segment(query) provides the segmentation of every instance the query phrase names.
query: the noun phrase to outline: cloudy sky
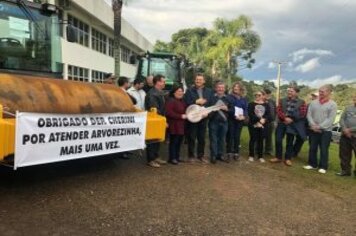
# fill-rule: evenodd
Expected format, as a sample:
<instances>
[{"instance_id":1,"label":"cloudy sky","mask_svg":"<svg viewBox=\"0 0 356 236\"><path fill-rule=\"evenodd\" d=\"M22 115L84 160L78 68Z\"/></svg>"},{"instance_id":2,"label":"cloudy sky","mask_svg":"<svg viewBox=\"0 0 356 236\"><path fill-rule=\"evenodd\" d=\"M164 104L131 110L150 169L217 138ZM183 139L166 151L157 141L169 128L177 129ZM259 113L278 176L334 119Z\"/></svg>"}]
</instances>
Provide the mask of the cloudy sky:
<instances>
[{"instance_id":1,"label":"cloudy sky","mask_svg":"<svg viewBox=\"0 0 356 236\"><path fill-rule=\"evenodd\" d=\"M239 72L245 79L258 81L269 80L275 80L277 73L277 69L273 61L283 61L282 70L282 76L284 83L293 80L315 87L325 83L331 83L356 82L356 0L281 0L277 1L267 0L152 0L131 0L128 5L124 6L123 15L134 27L153 43L157 40L169 41L172 34L183 28L200 27L210 28L215 18L220 17L231 19L243 14L250 16L254 23L254 30L258 32L262 39L262 46L256 55L256 63L253 69L246 69Z\"/></svg>"}]
</instances>

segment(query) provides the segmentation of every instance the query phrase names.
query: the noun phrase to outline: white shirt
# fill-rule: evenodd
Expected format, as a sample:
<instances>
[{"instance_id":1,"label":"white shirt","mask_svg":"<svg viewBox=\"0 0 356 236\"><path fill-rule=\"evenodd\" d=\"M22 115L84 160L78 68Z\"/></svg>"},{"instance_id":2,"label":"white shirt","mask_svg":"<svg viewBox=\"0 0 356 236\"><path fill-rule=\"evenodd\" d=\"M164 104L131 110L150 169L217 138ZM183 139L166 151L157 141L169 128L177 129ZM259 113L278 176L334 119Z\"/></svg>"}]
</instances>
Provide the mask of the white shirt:
<instances>
[{"instance_id":1,"label":"white shirt","mask_svg":"<svg viewBox=\"0 0 356 236\"><path fill-rule=\"evenodd\" d=\"M133 86L127 90L128 93L136 99L137 103L135 106L140 109L142 110L146 110L145 109L144 103L146 94L144 90L142 89L138 90Z\"/></svg>"}]
</instances>

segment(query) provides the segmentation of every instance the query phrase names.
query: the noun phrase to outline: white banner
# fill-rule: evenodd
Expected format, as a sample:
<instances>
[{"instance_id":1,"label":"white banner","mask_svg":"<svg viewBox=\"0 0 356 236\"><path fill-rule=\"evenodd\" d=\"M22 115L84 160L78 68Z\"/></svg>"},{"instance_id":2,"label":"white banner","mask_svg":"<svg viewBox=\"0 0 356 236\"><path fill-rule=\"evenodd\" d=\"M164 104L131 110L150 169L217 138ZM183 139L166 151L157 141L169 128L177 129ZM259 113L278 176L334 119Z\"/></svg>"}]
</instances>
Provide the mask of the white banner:
<instances>
[{"instance_id":1,"label":"white banner","mask_svg":"<svg viewBox=\"0 0 356 236\"><path fill-rule=\"evenodd\" d=\"M134 113L85 114L79 115L47 114L31 113L17 113L16 122L16 136L15 159L14 168L68 160L100 155L127 151L141 149L145 148L145 137L147 112L136 112Z\"/></svg>"}]
</instances>

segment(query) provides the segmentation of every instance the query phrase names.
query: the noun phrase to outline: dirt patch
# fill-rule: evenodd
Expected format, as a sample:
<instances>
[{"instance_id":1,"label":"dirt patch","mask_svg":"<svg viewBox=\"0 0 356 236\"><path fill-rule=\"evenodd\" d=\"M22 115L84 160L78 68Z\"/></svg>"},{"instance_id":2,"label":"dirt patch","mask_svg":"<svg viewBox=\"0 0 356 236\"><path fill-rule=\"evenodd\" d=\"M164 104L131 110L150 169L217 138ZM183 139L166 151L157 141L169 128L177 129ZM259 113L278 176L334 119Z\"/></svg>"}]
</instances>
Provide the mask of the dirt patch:
<instances>
[{"instance_id":1,"label":"dirt patch","mask_svg":"<svg viewBox=\"0 0 356 236\"><path fill-rule=\"evenodd\" d=\"M133 157L127 161L112 157L98 158L27 168L14 172L0 168L0 230L2 235L191 235L356 235L355 210L356 179L338 179L331 175L320 175L316 173L300 171L302 163L297 163L291 168L280 165L249 163L244 159L226 164L219 162L215 165L192 164L168 165L156 170L146 166L144 159Z\"/></svg>"}]
</instances>

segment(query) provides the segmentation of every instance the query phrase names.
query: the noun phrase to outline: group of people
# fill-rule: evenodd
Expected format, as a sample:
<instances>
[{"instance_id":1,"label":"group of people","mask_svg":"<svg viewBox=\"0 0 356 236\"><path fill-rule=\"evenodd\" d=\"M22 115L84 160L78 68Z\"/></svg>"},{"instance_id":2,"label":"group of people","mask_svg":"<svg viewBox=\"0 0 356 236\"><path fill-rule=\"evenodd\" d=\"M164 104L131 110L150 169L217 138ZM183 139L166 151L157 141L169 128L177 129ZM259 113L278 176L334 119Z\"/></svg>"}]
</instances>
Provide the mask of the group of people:
<instances>
[{"instance_id":1,"label":"group of people","mask_svg":"<svg viewBox=\"0 0 356 236\"><path fill-rule=\"evenodd\" d=\"M212 90L205 86L205 78L203 74L196 74L194 84L185 91L181 86L174 86L167 96L164 91L165 85L165 79L163 75L149 76L146 81L134 81L133 86L126 91L136 100L136 105L141 109L149 110L154 107L159 114L167 117L167 130L169 137L169 163L176 165L184 161L191 163L197 162L214 164L218 161L228 162L233 159L238 160L240 156L240 146L241 132L244 126L248 126L249 136L249 152L248 161L252 162L256 160L262 163L266 162L265 156L274 156L269 161L273 163L283 163L288 166L292 166L292 159L298 156L305 141L309 141L309 151L308 164L303 168L307 170L316 170L323 174L327 172L329 160L329 147L331 142L332 130L337 111L337 105L331 98L332 86L324 85L319 88L319 93L312 93L312 101L308 104L302 99L298 97L299 87L292 85L287 88L287 97L280 99L277 104L271 97L271 91L267 89L255 92L253 101L247 102L245 87L239 81L233 84L230 92L226 92L227 87L223 81L216 81ZM340 123L342 131L340 142L339 155L341 163L341 172L336 173L341 176L351 176L351 166L352 152L356 153L356 93L353 97L353 105L346 108L341 117ZM152 167L159 167L167 162L159 156L160 143L147 143L147 164ZM186 108L194 104L201 107L201 119L197 122L192 122L187 119ZM188 160L182 160L180 149L185 139L188 147ZM206 158L205 151L206 134L208 129L209 135L210 156ZM275 154L273 155L273 135L275 143Z\"/></svg>"}]
</instances>

